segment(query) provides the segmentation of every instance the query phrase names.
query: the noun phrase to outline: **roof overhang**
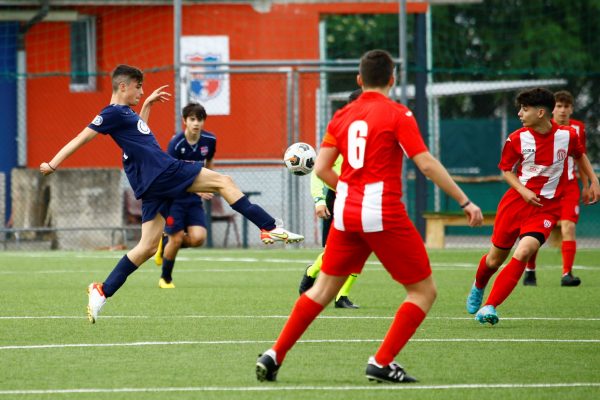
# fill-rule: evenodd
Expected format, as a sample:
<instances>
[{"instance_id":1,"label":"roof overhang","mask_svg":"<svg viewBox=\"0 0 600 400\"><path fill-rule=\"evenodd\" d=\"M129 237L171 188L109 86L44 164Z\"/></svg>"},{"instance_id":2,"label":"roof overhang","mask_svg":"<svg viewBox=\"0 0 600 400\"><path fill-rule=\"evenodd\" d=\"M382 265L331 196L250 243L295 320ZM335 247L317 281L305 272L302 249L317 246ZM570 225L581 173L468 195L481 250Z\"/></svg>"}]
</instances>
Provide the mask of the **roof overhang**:
<instances>
[{"instance_id":1,"label":"roof overhang","mask_svg":"<svg viewBox=\"0 0 600 400\"><path fill-rule=\"evenodd\" d=\"M539 87L565 86L568 82L564 79L541 79L537 80L515 80L485 81L465 81L427 84L426 92L428 97L435 98L462 95L480 95L484 94L508 92ZM343 92L333 93L328 96L330 100L346 101L351 92ZM415 85L407 85L407 98L411 99L415 97ZM397 86L393 88L393 93L396 98L400 98L401 88Z\"/></svg>"}]
</instances>

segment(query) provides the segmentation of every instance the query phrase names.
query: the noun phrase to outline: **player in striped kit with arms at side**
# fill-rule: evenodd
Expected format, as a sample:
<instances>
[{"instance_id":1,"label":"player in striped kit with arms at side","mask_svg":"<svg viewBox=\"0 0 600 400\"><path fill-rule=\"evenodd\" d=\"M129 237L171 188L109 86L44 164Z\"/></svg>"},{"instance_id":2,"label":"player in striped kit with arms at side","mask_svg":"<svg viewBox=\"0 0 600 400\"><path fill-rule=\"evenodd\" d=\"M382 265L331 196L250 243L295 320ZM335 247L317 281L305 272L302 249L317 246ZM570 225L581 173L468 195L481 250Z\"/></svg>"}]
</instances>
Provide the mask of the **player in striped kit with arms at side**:
<instances>
[{"instance_id":1,"label":"player in striped kit with arms at side","mask_svg":"<svg viewBox=\"0 0 600 400\"><path fill-rule=\"evenodd\" d=\"M515 101L520 108L518 115L524 127L509 135L503 149L499 167L510 187L499 203L491 241L492 245L488 253L482 257L466 305L468 313L475 314L480 323L496 324L498 320L496 308L508 297L517 284L531 255L535 253L547 239L561 214L561 199L567 183L566 173L569 155L575 159L580 170L590 177L589 202L600 200L600 186L577 134L573 128L557 125L550 117L555 105L554 95L546 89L537 88L521 92ZM483 307L481 306L485 287L493 275L507 258L514 244L519 237L519 243L510 261L499 274Z\"/></svg>"}]
</instances>

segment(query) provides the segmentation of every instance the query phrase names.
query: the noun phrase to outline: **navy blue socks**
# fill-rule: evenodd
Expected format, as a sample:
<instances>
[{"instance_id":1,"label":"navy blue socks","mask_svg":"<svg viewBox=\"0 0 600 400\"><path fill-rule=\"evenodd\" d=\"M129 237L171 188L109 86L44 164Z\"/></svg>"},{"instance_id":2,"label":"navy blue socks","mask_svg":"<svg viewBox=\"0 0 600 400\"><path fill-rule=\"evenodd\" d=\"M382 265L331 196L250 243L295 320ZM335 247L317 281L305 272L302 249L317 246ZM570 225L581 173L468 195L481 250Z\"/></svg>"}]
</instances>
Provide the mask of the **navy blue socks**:
<instances>
[{"instance_id":1,"label":"navy blue socks","mask_svg":"<svg viewBox=\"0 0 600 400\"><path fill-rule=\"evenodd\" d=\"M251 203L245 195L233 204L231 206L234 210L241 214L253 223L260 229L268 230L269 231L275 228L275 219L266 212L263 208L258 205Z\"/></svg>"},{"instance_id":2,"label":"navy blue socks","mask_svg":"<svg viewBox=\"0 0 600 400\"><path fill-rule=\"evenodd\" d=\"M169 284L172 280L172 272L174 267L175 261L176 260L171 260L164 258L163 257L162 271L161 278L163 278Z\"/></svg>"},{"instance_id":3,"label":"navy blue socks","mask_svg":"<svg viewBox=\"0 0 600 400\"><path fill-rule=\"evenodd\" d=\"M107 278L103 284L103 289L104 293L107 298L112 296L125 282L129 275L136 271L137 266L130 261L126 255L124 255Z\"/></svg>"}]
</instances>

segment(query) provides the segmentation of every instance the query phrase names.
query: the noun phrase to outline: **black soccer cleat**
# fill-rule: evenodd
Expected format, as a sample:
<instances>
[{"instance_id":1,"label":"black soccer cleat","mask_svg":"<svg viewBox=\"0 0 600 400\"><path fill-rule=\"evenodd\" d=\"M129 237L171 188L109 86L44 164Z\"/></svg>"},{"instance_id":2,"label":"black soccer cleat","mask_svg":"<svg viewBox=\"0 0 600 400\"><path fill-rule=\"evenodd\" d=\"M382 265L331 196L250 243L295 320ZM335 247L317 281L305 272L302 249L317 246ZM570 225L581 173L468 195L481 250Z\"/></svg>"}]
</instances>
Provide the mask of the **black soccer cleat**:
<instances>
[{"instance_id":1,"label":"black soccer cleat","mask_svg":"<svg viewBox=\"0 0 600 400\"><path fill-rule=\"evenodd\" d=\"M303 274L299 287L299 294L301 295L312 287L316 279L316 278L311 277L307 274L308 270L312 265L313 264L309 265L308 266Z\"/></svg>"},{"instance_id":2,"label":"black soccer cleat","mask_svg":"<svg viewBox=\"0 0 600 400\"><path fill-rule=\"evenodd\" d=\"M581 281L579 277L573 276L571 272L568 272L570 273L564 275L561 279L561 286L570 287L575 287L580 285Z\"/></svg>"},{"instance_id":3,"label":"black soccer cleat","mask_svg":"<svg viewBox=\"0 0 600 400\"><path fill-rule=\"evenodd\" d=\"M527 271L526 269L523 279L523 285L526 286L537 286L537 283L535 270L533 270Z\"/></svg>"},{"instance_id":4,"label":"black soccer cleat","mask_svg":"<svg viewBox=\"0 0 600 400\"><path fill-rule=\"evenodd\" d=\"M382 367L377 364L374 357L370 357L368 363L366 370L366 377L371 381L376 381L379 383L412 383L417 382L417 379L407 374L401 365L394 361L387 366Z\"/></svg>"},{"instance_id":5,"label":"black soccer cleat","mask_svg":"<svg viewBox=\"0 0 600 400\"><path fill-rule=\"evenodd\" d=\"M353 309L357 309L360 307L359 306L355 304L346 296L340 296L340 298L339 299L335 301L335 308Z\"/></svg>"},{"instance_id":6,"label":"black soccer cleat","mask_svg":"<svg viewBox=\"0 0 600 400\"><path fill-rule=\"evenodd\" d=\"M275 359L275 354L273 350L268 350L264 353L259 355L256 364L256 376L258 381L276 381L276 379L279 368Z\"/></svg>"}]
</instances>

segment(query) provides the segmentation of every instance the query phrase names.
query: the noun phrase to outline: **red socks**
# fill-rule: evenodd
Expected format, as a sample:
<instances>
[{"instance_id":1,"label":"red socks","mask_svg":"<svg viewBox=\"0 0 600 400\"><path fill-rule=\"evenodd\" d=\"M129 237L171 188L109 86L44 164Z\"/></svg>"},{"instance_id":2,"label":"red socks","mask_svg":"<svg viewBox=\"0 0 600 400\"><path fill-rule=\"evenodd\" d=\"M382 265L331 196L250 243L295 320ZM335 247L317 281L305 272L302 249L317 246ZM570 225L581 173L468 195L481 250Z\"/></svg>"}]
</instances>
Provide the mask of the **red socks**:
<instances>
[{"instance_id":1,"label":"red socks","mask_svg":"<svg viewBox=\"0 0 600 400\"><path fill-rule=\"evenodd\" d=\"M576 252L576 241L563 241L561 249L562 253L563 263L563 275L570 273L572 269Z\"/></svg>"},{"instance_id":2,"label":"red socks","mask_svg":"<svg viewBox=\"0 0 600 400\"><path fill-rule=\"evenodd\" d=\"M395 357L409 340L426 316L425 312L416 305L409 302L404 302L399 308L382 344L375 356L377 362L381 365L387 365L391 363ZM299 339L308 327L320 313L324 307L303 294L297 301L273 348L276 353L276 361L280 366L287 353Z\"/></svg>"},{"instance_id":3,"label":"red socks","mask_svg":"<svg viewBox=\"0 0 600 400\"><path fill-rule=\"evenodd\" d=\"M478 289L482 289L486 287L490 279L497 270L489 268L486 264L487 254L485 254L480 261L476 274L475 285Z\"/></svg>"},{"instance_id":4,"label":"red socks","mask_svg":"<svg viewBox=\"0 0 600 400\"><path fill-rule=\"evenodd\" d=\"M495 281L485 305L492 305L495 307L499 306L510 294L517 284L525 268L526 262L520 261L513 257L509 263L501 270Z\"/></svg>"},{"instance_id":5,"label":"red socks","mask_svg":"<svg viewBox=\"0 0 600 400\"><path fill-rule=\"evenodd\" d=\"M380 347L375 356L375 360L379 365L386 366L390 364L415 332L426 316L425 312L415 304L408 302L404 302L399 308L391 325Z\"/></svg>"},{"instance_id":6,"label":"red socks","mask_svg":"<svg viewBox=\"0 0 600 400\"><path fill-rule=\"evenodd\" d=\"M287 353L299 339L308 327L320 313L324 307L320 304L314 301L303 293L296 302L289 317L280 334L273 348L277 355L276 364L281 365Z\"/></svg>"}]
</instances>

